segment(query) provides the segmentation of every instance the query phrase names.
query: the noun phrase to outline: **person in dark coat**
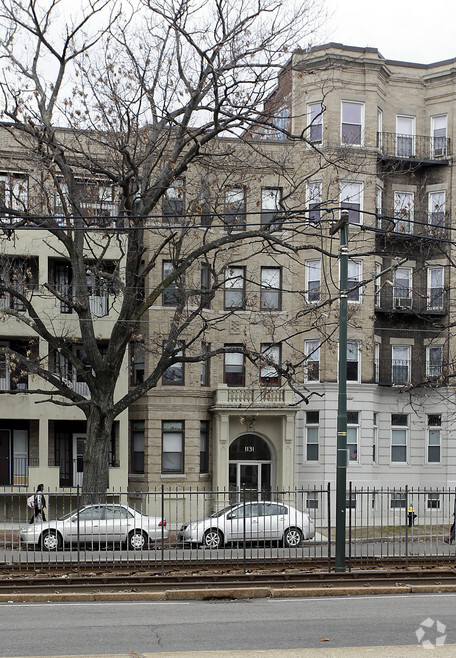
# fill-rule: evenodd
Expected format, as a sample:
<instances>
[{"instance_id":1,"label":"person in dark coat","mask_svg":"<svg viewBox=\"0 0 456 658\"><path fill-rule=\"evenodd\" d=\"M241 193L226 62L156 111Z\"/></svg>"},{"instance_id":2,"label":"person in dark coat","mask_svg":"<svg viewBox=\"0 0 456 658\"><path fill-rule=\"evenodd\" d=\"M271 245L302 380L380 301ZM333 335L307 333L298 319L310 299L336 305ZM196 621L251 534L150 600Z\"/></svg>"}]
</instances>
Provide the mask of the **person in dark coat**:
<instances>
[{"instance_id":1,"label":"person in dark coat","mask_svg":"<svg viewBox=\"0 0 456 658\"><path fill-rule=\"evenodd\" d=\"M444 542L447 543L451 544L455 539L456 532L455 525L455 515L453 512L453 522L450 528L449 538L448 539L444 539Z\"/></svg>"},{"instance_id":2,"label":"person in dark coat","mask_svg":"<svg viewBox=\"0 0 456 658\"><path fill-rule=\"evenodd\" d=\"M34 523L38 520L46 521L45 511L46 503L45 497L43 492L44 490L44 484L39 484L36 492L34 495L34 512L32 517L30 520L30 524Z\"/></svg>"}]
</instances>

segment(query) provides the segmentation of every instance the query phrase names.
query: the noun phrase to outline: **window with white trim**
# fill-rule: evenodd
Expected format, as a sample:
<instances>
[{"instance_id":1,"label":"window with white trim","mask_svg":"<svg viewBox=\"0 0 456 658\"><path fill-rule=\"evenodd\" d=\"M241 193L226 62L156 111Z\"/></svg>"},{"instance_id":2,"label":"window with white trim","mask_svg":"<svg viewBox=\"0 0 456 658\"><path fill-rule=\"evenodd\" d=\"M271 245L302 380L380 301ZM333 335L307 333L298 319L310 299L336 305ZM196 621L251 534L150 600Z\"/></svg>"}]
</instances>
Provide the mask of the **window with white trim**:
<instances>
[{"instance_id":1,"label":"window with white trim","mask_svg":"<svg viewBox=\"0 0 456 658\"><path fill-rule=\"evenodd\" d=\"M274 386L278 386L280 383L279 373L277 367L280 363L281 357L281 352L280 345L263 344L261 345L262 365L260 373L260 380L263 385Z\"/></svg>"},{"instance_id":2,"label":"window with white trim","mask_svg":"<svg viewBox=\"0 0 456 658\"><path fill-rule=\"evenodd\" d=\"M426 347L426 376L430 378L436 378L442 376L443 356L443 346L439 345L431 345Z\"/></svg>"},{"instance_id":3,"label":"window with white trim","mask_svg":"<svg viewBox=\"0 0 456 658\"><path fill-rule=\"evenodd\" d=\"M246 222L246 206L245 189L242 187L233 187L225 190L224 219L224 223L228 231L235 230L245 230Z\"/></svg>"},{"instance_id":4,"label":"window with white trim","mask_svg":"<svg viewBox=\"0 0 456 658\"><path fill-rule=\"evenodd\" d=\"M445 191L441 190L441 191L428 192L428 225L441 228L445 226Z\"/></svg>"},{"instance_id":5,"label":"window with white trim","mask_svg":"<svg viewBox=\"0 0 456 658\"><path fill-rule=\"evenodd\" d=\"M383 190L381 186L377 184L376 189L376 216L377 214L376 224L377 228L382 228L382 221L381 217L383 212Z\"/></svg>"},{"instance_id":6,"label":"window with white trim","mask_svg":"<svg viewBox=\"0 0 456 658\"><path fill-rule=\"evenodd\" d=\"M447 115L437 115L431 117L431 136L432 140L431 149L431 157L439 158L440 157L447 157Z\"/></svg>"},{"instance_id":7,"label":"window with white trim","mask_svg":"<svg viewBox=\"0 0 456 658\"><path fill-rule=\"evenodd\" d=\"M319 411L306 411L306 462L315 461L319 461Z\"/></svg>"},{"instance_id":8,"label":"window with white trim","mask_svg":"<svg viewBox=\"0 0 456 658\"><path fill-rule=\"evenodd\" d=\"M396 154L398 157L409 158L415 156L415 116L410 116L398 115L396 118Z\"/></svg>"},{"instance_id":9,"label":"window with white trim","mask_svg":"<svg viewBox=\"0 0 456 658\"><path fill-rule=\"evenodd\" d=\"M348 210L349 218L349 222L353 224L360 224L362 223L360 211L362 210L363 187L362 183L350 182L341 183L340 198L340 205L342 209Z\"/></svg>"},{"instance_id":10,"label":"window with white trim","mask_svg":"<svg viewBox=\"0 0 456 658\"><path fill-rule=\"evenodd\" d=\"M373 416L373 431L372 454L372 463L377 463L378 457L378 413L374 411Z\"/></svg>"},{"instance_id":11,"label":"window with white trim","mask_svg":"<svg viewBox=\"0 0 456 658\"><path fill-rule=\"evenodd\" d=\"M144 420L133 420L131 423L131 473L138 474L144 474L144 460L145 438L145 424Z\"/></svg>"},{"instance_id":12,"label":"window with white trim","mask_svg":"<svg viewBox=\"0 0 456 658\"><path fill-rule=\"evenodd\" d=\"M411 382L410 374L411 364L410 360L411 350L411 346L396 345L392 345L392 385L405 385Z\"/></svg>"},{"instance_id":13,"label":"window with white trim","mask_svg":"<svg viewBox=\"0 0 456 658\"><path fill-rule=\"evenodd\" d=\"M360 372L360 356L359 341L347 341L347 381L359 382Z\"/></svg>"},{"instance_id":14,"label":"window with white trim","mask_svg":"<svg viewBox=\"0 0 456 658\"><path fill-rule=\"evenodd\" d=\"M347 298L348 302L359 303L361 302L362 290L359 284L361 283L362 275L362 261L359 261L348 259L347 286L348 293Z\"/></svg>"},{"instance_id":15,"label":"window with white trim","mask_svg":"<svg viewBox=\"0 0 456 658\"><path fill-rule=\"evenodd\" d=\"M381 305L381 284L382 284L380 275L382 270L382 266L380 262L375 262L375 270L374 293L374 302L376 307L379 308Z\"/></svg>"},{"instance_id":16,"label":"window with white trim","mask_svg":"<svg viewBox=\"0 0 456 658\"><path fill-rule=\"evenodd\" d=\"M183 179L175 179L165 193L162 201L163 223L173 225L183 223L185 212L185 183Z\"/></svg>"},{"instance_id":17,"label":"window with white trim","mask_svg":"<svg viewBox=\"0 0 456 658\"><path fill-rule=\"evenodd\" d=\"M245 361L244 354L240 352L228 352L224 354L224 382L229 386L238 386L243 387L245 384ZM234 348L238 347L242 351L242 345L226 345L225 347Z\"/></svg>"},{"instance_id":18,"label":"window with white trim","mask_svg":"<svg viewBox=\"0 0 456 658\"><path fill-rule=\"evenodd\" d=\"M375 340L374 347L374 383L378 383L379 382L380 374L380 343L376 341Z\"/></svg>"},{"instance_id":19,"label":"window with white trim","mask_svg":"<svg viewBox=\"0 0 456 658\"><path fill-rule=\"evenodd\" d=\"M281 309L281 267L261 267L261 281L260 302L261 310L277 311Z\"/></svg>"},{"instance_id":20,"label":"window with white trim","mask_svg":"<svg viewBox=\"0 0 456 658\"><path fill-rule=\"evenodd\" d=\"M307 205L308 219L313 222L319 222L321 218L322 190L322 186L321 182L312 181L307 183L306 197L307 201Z\"/></svg>"},{"instance_id":21,"label":"window with white trim","mask_svg":"<svg viewBox=\"0 0 456 658\"><path fill-rule=\"evenodd\" d=\"M444 270L443 266L432 266L427 268L427 306L428 310L443 310L444 302Z\"/></svg>"},{"instance_id":22,"label":"window with white trim","mask_svg":"<svg viewBox=\"0 0 456 658\"><path fill-rule=\"evenodd\" d=\"M383 140L383 112L381 108L377 108L377 148L381 149L382 148Z\"/></svg>"},{"instance_id":23,"label":"window with white trim","mask_svg":"<svg viewBox=\"0 0 456 658\"><path fill-rule=\"evenodd\" d=\"M347 411L347 446L348 462L359 462L358 447L359 421L359 412Z\"/></svg>"},{"instance_id":24,"label":"window with white trim","mask_svg":"<svg viewBox=\"0 0 456 658\"><path fill-rule=\"evenodd\" d=\"M406 192L398 191L394 193L394 222L395 220L394 231L408 234L412 232L412 227L414 219L414 192Z\"/></svg>"},{"instance_id":25,"label":"window with white trim","mask_svg":"<svg viewBox=\"0 0 456 658\"><path fill-rule=\"evenodd\" d=\"M428 423L427 460L428 463L441 463L441 414L431 414L427 416Z\"/></svg>"},{"instance_id":26,"label":"window with white trim","mask_svg":"<svg viewBox=\"0 0 456 658\"><path fill-rule=\"evenodd\" d=\"M398 267L394 273L393 300L394 308L412 308L412 288L413 272L412 268Z\"/></svg>"},{"instance_id":27,"label":"window with white trim","mask_svg":"<svg viewBox=\"0 0 456 658\"><path fill-rule=\"evenodd\" d=\"M224 308L227 310L241 310L245 308L245 267L229 267L225 271L224 294Z\"/></svg>"},{"instance_id":28,"label":"window with white trim","mask_svg":"<svg viewBox=\"0 0 456 658\"><path fill-rule=\"evenodd\" d=\"M315 144L319 144L322 142L323 130L323 110L321 102L308 103L308 137L309 141Z\"/></svg>"},{"instance_id":29,"label":"window with white trim","mask_svg":"<svg viewBox=\"0 0 456 658\"><path fill-rule=\"evenodd\" d=\"M347 101L342 101L341 112L341 144L360 146L363 145L364 129L364 103Z\"/></svg>"},{"instance_id":30,"label":"window with white trim","mask_svg":"<svg viewBox=\"0 0 456 658\"><path fill-rule=\"evenodd\" d=\"M281 229L282 221L278 219L281 206L282 192L281 188L275 187L269 187L267 188L263 188L261 192L261 222L262 226L269 226L273 230Z\"/></svg>"},{"instance_id":31,"label":"window with white trim","mask_svg":"<svg viewBox=\"0 0 456 658\"><path fill-rule=\"evenodd\" d=\"M184 421L162 421L162 474L175 474L184 473Z\"/></svg>"},{"instance_id":32,"label":"window with white trim","mask_svg":"<svg viewBox=\"0 0 456 658\"><path fill-rule=\"evenodd\" d=\"M321 261L319 260L310 260L306 261L305 266L306 301L309 303L316 303L320 301L321 297Z\"/></svg>"},{"instance_id":33,"label":"window with white trim","mask_svg":"<svg viewBox=\"0 0 456 658\"><path fill-rule=\"evenodd\" d=\"M307 382L320 380L320 340L308 340L305 344L306 366L306 376L305 378Z\"/></svg>"},{"instance_id":34,"label":"window with white trim","mask_svg":"<svg viewBox=\"0 0 456 658\"><path fill-rule=\"evenodd\" d=\"M184 363L181 361L177 361L168 367L163 374L162 381L162 385L175 386L183 386L185 378L184 377ZM175 354L176 358L182 358L184 353L184 346L183 342L176 342L176 350Z\"/></svg>"},{"instance_id":35,"label":"window with white trim","mask_svg":"<svg viewBox=\"0 0 456 658\"><path fill-rule=\"evenodd\" d=\"M427 496L427 508L430 509L440 509L440 494L438 493L428 493Z\"/></svg>"},{"instance_id":36,"label":"window with white trim","mask_svg":"<svg viewBox=\"0 0 456 658\"><path fill-rule=\"evenodd\" d=\"M407 414L391 414L391 462L399 463L403 463L407 462L407 454L409 418Z\"/></svg>"}]
</instances>

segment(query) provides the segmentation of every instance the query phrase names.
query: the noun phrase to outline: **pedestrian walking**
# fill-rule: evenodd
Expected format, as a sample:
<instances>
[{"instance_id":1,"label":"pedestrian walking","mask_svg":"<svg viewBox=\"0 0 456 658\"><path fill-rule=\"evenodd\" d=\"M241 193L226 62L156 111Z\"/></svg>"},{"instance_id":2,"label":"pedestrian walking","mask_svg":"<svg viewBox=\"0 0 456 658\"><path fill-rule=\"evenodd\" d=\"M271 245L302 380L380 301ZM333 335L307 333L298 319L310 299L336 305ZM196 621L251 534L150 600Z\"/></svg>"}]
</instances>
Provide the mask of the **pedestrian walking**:
<instances>
[{"instance_id":1,"label":"pedestrian walking","mask_svg":"<svg viewBox=\"0 0 456 658\"><path fill-rule=\"evenodd\" d=\"M35 523L39 521L46 521L45 511L46 503L45 497L43 492L44 490L44 485L39 483L36 493L29 497L27 504L33 508L34 512L30 520L30 524Z\"/></svg>"},{"instance_id":2,"label":"pedestrian walking","mask_svg":"<svg viewBox=\"0 0 456 658\"><path fill-rule=\"evenodd\" d=\"M453 522L450 528L450 530L448 539L444 539L444 542L447 543L452 544L452 543L455 539L456 530L455 527L455 515L453 512Z\"/></svg>"}]
</instances>

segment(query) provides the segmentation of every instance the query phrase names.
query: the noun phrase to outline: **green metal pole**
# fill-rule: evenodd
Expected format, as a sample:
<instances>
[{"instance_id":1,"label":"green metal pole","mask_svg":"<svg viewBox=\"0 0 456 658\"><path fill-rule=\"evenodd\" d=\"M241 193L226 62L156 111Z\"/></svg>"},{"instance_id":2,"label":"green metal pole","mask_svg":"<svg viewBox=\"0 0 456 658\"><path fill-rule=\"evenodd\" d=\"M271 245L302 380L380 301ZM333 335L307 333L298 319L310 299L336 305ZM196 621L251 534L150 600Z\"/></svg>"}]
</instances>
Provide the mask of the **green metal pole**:
<instances>
[{"instance_id":1,"label":"green metal pole","mask_svg":"<svg viewBox=\"0 0 456 658\"><path fill-rule=\"evenodd\" d=\"M331 234L340 231L340 281L339 334L339 381L337 427L336 487L336 551L335 572L345 572L346 568L345 562L346 498L347 441L347 394L346 387L347 379L346 375L347 359L347 312L348 258L348 227L349 219L347 211L343 211L340 222L331 230Z\"/></svg>"}]
</instances>

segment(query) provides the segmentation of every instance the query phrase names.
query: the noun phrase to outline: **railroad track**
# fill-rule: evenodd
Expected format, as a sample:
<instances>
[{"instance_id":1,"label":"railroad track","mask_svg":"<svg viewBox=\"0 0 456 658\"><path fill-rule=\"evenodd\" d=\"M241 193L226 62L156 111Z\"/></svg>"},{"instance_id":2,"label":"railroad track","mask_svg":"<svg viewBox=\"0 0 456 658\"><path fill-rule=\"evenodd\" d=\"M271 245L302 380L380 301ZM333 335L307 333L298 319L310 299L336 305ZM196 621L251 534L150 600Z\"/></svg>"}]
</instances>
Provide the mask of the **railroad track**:
<instances>
[{"instance_id":1,"label":"railroad track","mask_svg":"<svg viewBox=\"0 0 456 658\"><path fill-rule=\"evenodd\" d=\"M149 571L120 571L115 569L110 572L99 573L88 571L81 575L66 571L61 573L47 574L40 572L33 574L4 573L0 581L0 595L17 595L57 593L61 594L135 592L136 594L177 590L231 590L250 588L288 589L311 590L329 588L335 589L383 587L392 588L424 586L445 587L456 587L456 569L450 569L447 565L417 570L387 569L359 570L343 573L330 573L322 571L305 572L301 570L273 572L266 570L248 573L236 572L232 569L228 572L186 573L171 573L165 574Z\"/></svg>"}]
</instances>

